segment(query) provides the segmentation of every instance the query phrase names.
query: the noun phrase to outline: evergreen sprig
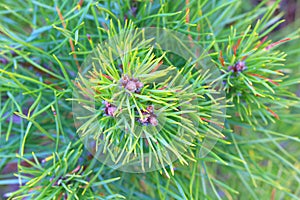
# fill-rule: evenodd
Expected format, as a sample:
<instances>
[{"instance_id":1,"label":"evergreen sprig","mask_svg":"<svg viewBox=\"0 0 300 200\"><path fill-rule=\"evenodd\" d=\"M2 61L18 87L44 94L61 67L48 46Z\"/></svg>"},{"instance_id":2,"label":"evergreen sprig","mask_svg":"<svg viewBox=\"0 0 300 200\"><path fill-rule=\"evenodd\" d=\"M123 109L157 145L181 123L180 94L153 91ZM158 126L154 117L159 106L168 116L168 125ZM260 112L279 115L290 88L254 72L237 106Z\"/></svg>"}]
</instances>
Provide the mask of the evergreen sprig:
<instances>
[{"instance_id":1,"label":"evergreen sprig","mask_svg":"<svg viewBox=\"0 0 300 200\"><path fill-rule=\"evenodd\" d=\"M209 72L202 74L202 70L197 70L196 64L191 66L187 63L183 66L164 65L163 63L171 64L172 58L160 49L154 50L151 46L152 39L144 39L143 30L136 29L129 21L127 29L120 29L119 36L113 31L108 33L108 40L103 44L98 45L93 56L90 57L91 63L87 62L88 69L82 69L86 74L79 73L78 79L75 83L78 89L74 94L75 108L75 118L78 122L78 132L83 140L88 140L87 144L91 143L91 137L96 143L90 148L92 152L107 154L106 158L100 158L113 166L123 168L134 162L141 166L142 172L162 167L165 173L169 176L165 166L169 165L173 174L172 162L177 159L183 164L188 164L188 160L193 161L198 156L188 149L195 146L196 141L203 141L207 132L217 140L223 136L214 126L218 121L213 118L215 112L222 116L218 108L219 101L213 98L212 93L218 93L205 83L206 79L210 76ZM117 30L113 26L109 30Z\"/></svg>"},{"instance_id":2,"label":"evergreen sprig","mask_svg":"<svg viewBox=\"0 0 300 200\"><path fill-rule=\"evenodd\" d=\"M69 144L64 152L56 152L40 161L32 151L33 160L18 155L16 156L24 161L19 167L20 174L16 175L26 183L17 191L7 194L8 199L78 199L87 199L96 198L103 199L124 198L123 196L111 193L109 190L102 188L98 195L95 195L93 191L97 188L101 188L101 186L105 185L118 180L120 177L105 179L107 180L99 180L98 176L103 172L103 166L99 169L93 177L92 173L96 171L88 165L85 165L86 159L82 157L83 148L81 144L73 147Z\"/></svg>"},{"instance_id":3,"label":"evergreen sprig","mask_svg":"<svg viewBox=\"0 0 300 200\"><path fill-rule=\"evenodd\" d=\"M267 41L267 36L261 39L261 35L267 35L263 31L260 36L256 31L262 22L258 21L253 30L247 29L235 43L231 39L231 37L236 38L236 30L232 30L232 33L229 38L228 45L223 48L227 50L224 53L220 51L218 64L223 74L220 78L223 80L224 88L227 94L226 96L228 101L235 105L234 111L230 113L231 116L235 115L239 116L241 120L253 125L254 128L263 122L266 126L269 121L273 122L280 117L270 108L276 106L276 109L281 109L286 108L289 106L283 98L298 99L293 93L286 91L286 88L279 86L285 80L283 71L281 70L284 65L286 54L275 49L273 49L282 43L290 40L290 37L274 43Z\"/></svg>"}]
</instances>

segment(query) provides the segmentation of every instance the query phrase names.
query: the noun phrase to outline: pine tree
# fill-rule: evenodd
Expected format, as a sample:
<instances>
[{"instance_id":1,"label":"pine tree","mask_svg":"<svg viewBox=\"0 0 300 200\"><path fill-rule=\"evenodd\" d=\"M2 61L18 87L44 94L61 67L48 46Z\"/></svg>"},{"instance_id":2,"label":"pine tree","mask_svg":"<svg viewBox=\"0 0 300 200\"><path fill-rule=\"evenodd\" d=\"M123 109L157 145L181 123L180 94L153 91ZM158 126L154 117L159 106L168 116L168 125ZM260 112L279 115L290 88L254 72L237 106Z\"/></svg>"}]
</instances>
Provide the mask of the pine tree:
<instances>
[{"instance_id":1,"label":"pine tree","mask_svg":"<svg viewBox=\"0 0 300 200\"><path fill-rule=\"evenodd\" d=\"M0 5L0 123L0 199L210 199L298 199L300 195L299 142L297 118L299 114L298 84L300 80L298 66L300 60L298 20L281 30L285 15L281 10L282 2L265 0L254 6L250 1L232 0L196 0L174 1L167 0L51 1L17 1L1 0Z\"/></svg>"}]
</instances>

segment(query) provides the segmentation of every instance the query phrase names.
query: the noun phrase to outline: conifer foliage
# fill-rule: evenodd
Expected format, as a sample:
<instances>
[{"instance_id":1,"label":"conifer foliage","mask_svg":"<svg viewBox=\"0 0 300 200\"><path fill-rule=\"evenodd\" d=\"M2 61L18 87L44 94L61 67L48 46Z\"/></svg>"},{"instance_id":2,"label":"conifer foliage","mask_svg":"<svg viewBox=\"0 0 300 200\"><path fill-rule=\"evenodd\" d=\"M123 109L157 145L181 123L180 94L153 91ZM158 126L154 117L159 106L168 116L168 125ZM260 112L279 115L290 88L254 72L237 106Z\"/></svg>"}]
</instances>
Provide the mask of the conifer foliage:
<instances>
[{"instance_id":1,"label":"conifer foliage","mask_svg":"<svg viewBox=\"0 0 300 200\"><path fill-rule=\"evenodd\" d=\"M201 199L298 199L300 195L299 144L299 99L298 95L300 52L296 45L299 41L298 20L284 29L277 28L284 22L283 2L279 0L271 1L265 0L254 6L251 1L233 0L184 0L180 1L162 0L119 0L37 1L33 0L21 1L1 0L0 8L0 199ZM157 41L162 38L161 32L170 30L170 34L163 40L175 48L175 53L164 48ZM148 27L154 30L153 38L144 36ZM196 55L190 58L183 57L177 53Z\"/></svg>"}]
</instances>

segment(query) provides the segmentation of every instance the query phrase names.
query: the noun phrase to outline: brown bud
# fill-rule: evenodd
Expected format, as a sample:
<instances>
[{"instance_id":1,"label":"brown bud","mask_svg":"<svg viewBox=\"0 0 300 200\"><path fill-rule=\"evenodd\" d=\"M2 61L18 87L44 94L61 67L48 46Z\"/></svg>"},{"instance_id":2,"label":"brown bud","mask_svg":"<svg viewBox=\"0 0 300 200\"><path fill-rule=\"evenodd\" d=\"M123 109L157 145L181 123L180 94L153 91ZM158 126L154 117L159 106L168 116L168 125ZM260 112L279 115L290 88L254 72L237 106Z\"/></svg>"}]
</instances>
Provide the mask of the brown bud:
<instances>
[{"instance_id":1,"label":"brown bud","mask_svg":"<svg viewBox=\"0 0 300 200\"><path fill-rule=\"evenodd\" d=\"M114 116L117 109L116 107L112 106L113 107L108 107L107 110L107 115L112 116Z\"/></svg>"},{"instance_id":2,"label":"brown bud","mask_svg":"<svg viewBox=\"0 0 300 200\"><path fill-rule=\"evenodd\" d=\"M139 89L143 87L143 83L142 83L139 81L136 82L136 87Z\"/></svg>"},{"instance_id":3,"label":"brown bud","mask_svg":"<svg viewBox=\"0 0 300 200\"><path fill-rule=\"evenodd\" d=\"M152 116L149 118L149 123L154 126L157 126L158 124L158 119L157 121L156 117Z\"/></svg>"},{"instance_id":4,"label":"brown bud","mask_svg":"<svg viewBox=\"0 0 300 200\"><path fill-rule=\"evenodd\" d=\"M132 81L129 81L126 85L126 87L125 88L130 91L133 92L135 92L137 90L136 83Z\"/></svg>"},{"instance_id":5,"label":"brown bud","mask_svg":"<svg viewBox=\"0 0 300 200\"><path fill-rule=\"evenodd\" d=\"M148 105L147 110L149 113L153 113L154 111L154 107L153 106L149 106Z\"/></svg>"}]
</instances>

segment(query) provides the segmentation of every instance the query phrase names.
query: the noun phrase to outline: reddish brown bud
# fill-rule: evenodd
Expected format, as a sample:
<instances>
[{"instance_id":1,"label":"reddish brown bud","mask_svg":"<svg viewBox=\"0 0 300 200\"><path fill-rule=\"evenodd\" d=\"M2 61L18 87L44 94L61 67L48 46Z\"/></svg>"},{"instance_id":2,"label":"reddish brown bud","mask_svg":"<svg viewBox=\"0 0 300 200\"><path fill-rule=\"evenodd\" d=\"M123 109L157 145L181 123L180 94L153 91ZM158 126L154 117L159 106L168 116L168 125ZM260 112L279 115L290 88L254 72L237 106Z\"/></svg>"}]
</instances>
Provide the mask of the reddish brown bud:
<instances>
[{"instance_id":1,"label":"reddish brown bud","mask_svg":"<svg viewBox=\"0 0 300 200\"><path fill-rule=\"evenodd\" d=\"M157 121L156 117L152 116L149 118L149 123L154 126L157 126L158 124L158 119Z\"/></svg>"},{"instance_id":2,"label":"reddish brown bud","mask_svg":"<svg viewBox=\"0 0 300 200\"><path fill-rule=\"evenodd\" d=\"M126 84L125 88L130 91L133 92L135 92L137 89L136 83L132 81L130 81Z\"/></svg>"}]
</instances>

